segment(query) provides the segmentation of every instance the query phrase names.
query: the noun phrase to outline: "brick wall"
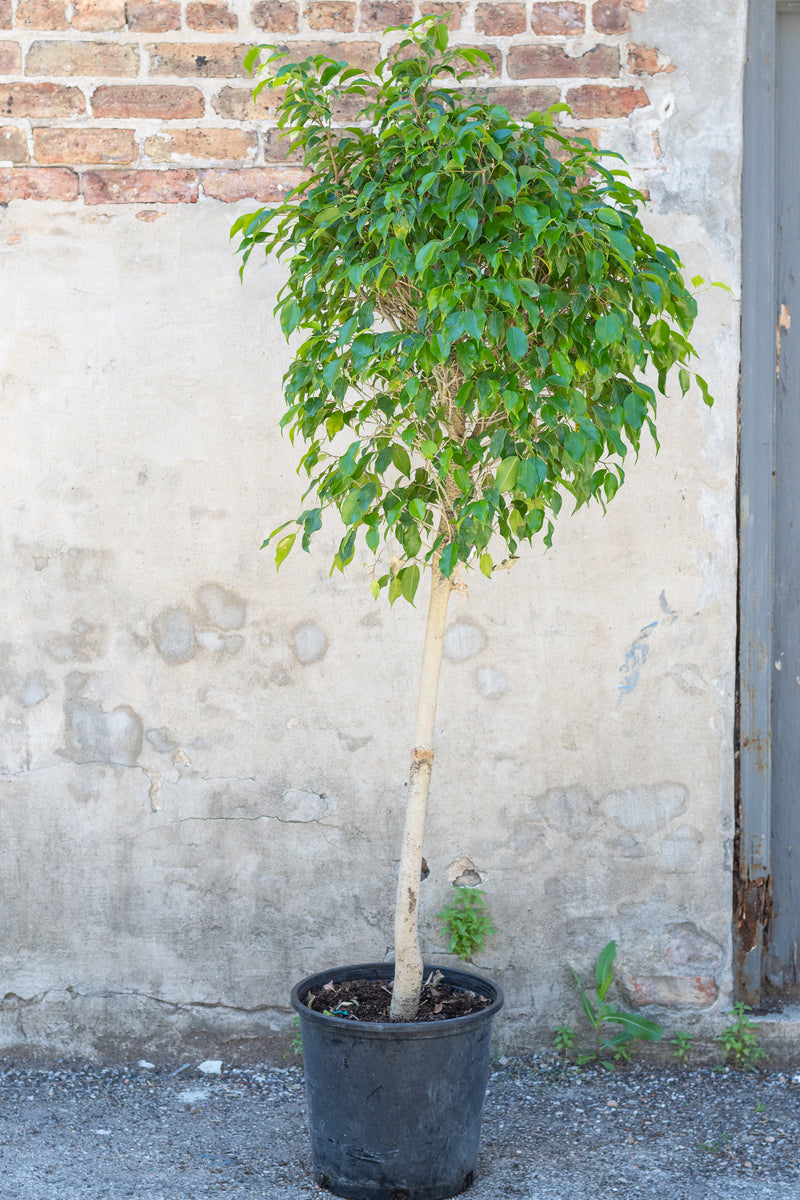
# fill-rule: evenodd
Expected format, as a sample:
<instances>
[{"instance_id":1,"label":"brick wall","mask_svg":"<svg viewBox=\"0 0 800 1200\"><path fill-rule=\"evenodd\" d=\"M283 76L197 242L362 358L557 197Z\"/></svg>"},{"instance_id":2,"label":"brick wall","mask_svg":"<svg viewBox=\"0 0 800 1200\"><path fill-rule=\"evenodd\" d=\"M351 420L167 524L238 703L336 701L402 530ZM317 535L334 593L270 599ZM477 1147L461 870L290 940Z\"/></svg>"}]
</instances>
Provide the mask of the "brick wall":
<instances>
[{"instance_id":1,"label":"brick wall","mask_svg":"<svg viewBox=\"0 0 800 1200\"><path fill-rule=\"evenodd\" d=\"M381 30L428 12L448 13L454 42L486 47L494 63L483 83L496 89L501 102L518 113L566 99L579 125L595 128L621 121L650 104L647 88L650 77L672 69L653 47L634 44L630 30L631 14L642 10L647 0L461 0L415 4L407 0L241 0L0 0L0 202L29 198L108 203L195 203L201 195L226 202L248 197L271 201L296 183L300 168L287 162L274 128L275 93L266 91L254 106L241 60L250 45L273 39L296 48L298 56L318 50L370 67L386 49Z\"/></svg>"}]
</instances>

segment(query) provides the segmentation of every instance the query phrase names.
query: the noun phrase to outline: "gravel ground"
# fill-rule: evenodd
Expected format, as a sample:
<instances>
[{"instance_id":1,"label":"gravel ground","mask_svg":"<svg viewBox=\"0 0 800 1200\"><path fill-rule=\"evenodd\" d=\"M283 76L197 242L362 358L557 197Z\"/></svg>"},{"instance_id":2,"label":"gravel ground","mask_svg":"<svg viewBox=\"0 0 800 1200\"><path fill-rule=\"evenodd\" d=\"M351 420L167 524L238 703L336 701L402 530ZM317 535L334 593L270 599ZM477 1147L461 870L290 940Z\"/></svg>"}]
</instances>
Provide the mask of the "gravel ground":
<instances>
[{"instance_id":1,"label":"gravel ground","mask_svg":"<svg viewBox=\"0 0 800 1200\"><path fill-rule=\"evenodd\" d=\"M753 1074L703 1067L670 1070L636 1064L612 1074L593 1068L564 1068L550 1055L503 1059L494 1067L487 1098L479 1173L469 1194L472 1200L654 1200L797 1200L800 1195L800 1074L792 1071ZM0 1064L0 1197L4 1200L124 1200L196 1200L223 1196L232 1200L322 1200L325 1195L311 1180L301 1070L295 1066L233 1067L223 1063L219 1074L194 1064L98 1066Z\"/></svg>"}]
</instances>

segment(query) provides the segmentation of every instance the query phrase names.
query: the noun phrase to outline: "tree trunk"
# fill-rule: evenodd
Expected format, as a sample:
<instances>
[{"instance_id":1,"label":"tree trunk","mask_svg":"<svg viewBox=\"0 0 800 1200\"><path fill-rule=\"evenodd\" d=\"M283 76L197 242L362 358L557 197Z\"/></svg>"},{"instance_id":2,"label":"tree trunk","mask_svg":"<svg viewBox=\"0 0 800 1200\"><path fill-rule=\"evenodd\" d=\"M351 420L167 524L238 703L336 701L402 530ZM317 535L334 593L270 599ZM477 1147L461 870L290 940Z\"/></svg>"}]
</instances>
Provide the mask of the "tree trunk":
<instances>
[{"instance_id":1,"label":"tree trunk","mask_svg":"<svg viewBox=\"0 0 800 1200\"><path fill-rule=\"evenodd\" d=\"M434 754L433 747L438 690L448 603L452 585L439 569L438 560L431 564L431 588L423 652L414 744L409 775L406 817L400 861L395 918L395 972L390 1014L392 1020L408 1021L416 1019L422 982L423 965L418 932L418 899L421 874L423 837Z\"/></svg>"}]
</instances>

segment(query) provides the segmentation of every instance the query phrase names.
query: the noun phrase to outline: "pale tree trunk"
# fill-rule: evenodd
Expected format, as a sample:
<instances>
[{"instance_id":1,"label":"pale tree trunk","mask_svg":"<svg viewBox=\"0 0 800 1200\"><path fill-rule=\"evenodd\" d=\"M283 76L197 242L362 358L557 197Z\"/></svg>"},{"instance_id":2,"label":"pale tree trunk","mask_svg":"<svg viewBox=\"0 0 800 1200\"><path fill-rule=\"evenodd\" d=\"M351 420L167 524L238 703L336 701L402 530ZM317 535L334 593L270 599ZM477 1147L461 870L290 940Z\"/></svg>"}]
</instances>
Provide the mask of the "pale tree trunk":
<instances>
[{"instance_id":1,"label":"pale tree trunk","mask_svg":"<svg viewBox=\"0 0 800 1200\"><path fill-rule=\"evenodd\" d=\"M392 1021L414 1020L417 1014L422 983L423 965L418 932L418 902L421 873L423 836L434 753L433 748L437 699L448 602L452 585L438 568L438 557L431 565L431 588L423 652L414 744L409 776L406 817L400 861L395 918L395 972L390 1014Z\"/></svg>"}]
</instances>

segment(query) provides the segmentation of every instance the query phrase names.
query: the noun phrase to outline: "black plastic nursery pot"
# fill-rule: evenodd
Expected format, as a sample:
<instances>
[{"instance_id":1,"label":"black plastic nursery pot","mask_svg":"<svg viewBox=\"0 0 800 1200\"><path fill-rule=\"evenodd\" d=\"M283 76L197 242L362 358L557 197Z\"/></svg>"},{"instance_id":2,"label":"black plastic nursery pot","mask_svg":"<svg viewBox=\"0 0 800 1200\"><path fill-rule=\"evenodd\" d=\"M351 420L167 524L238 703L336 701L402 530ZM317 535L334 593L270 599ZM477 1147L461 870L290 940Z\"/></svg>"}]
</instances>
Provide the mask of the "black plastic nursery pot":
<instances>
[{"instance_id":1,"label":"black plastic nursery pot","mask_svg":"<svg viewBox=\"0 0 800 1200\"><path fill-rule=\"evenodd\" d=\"M364 979L392 980L394 964L380 963L343 967L309 976L292 988L291 1004L299 1015L315 1181L335 1194L353 1200L443 1200L467 1190L474 1178L489 1065L492 1021L504 1003L500 987L464 971L425 965L425 973L438 969L451 985L487 996L492 1002L481 1012L434 1022L358 1022L308 1009L301 999L327 982Z\"/></svg>"}]
</instances>

